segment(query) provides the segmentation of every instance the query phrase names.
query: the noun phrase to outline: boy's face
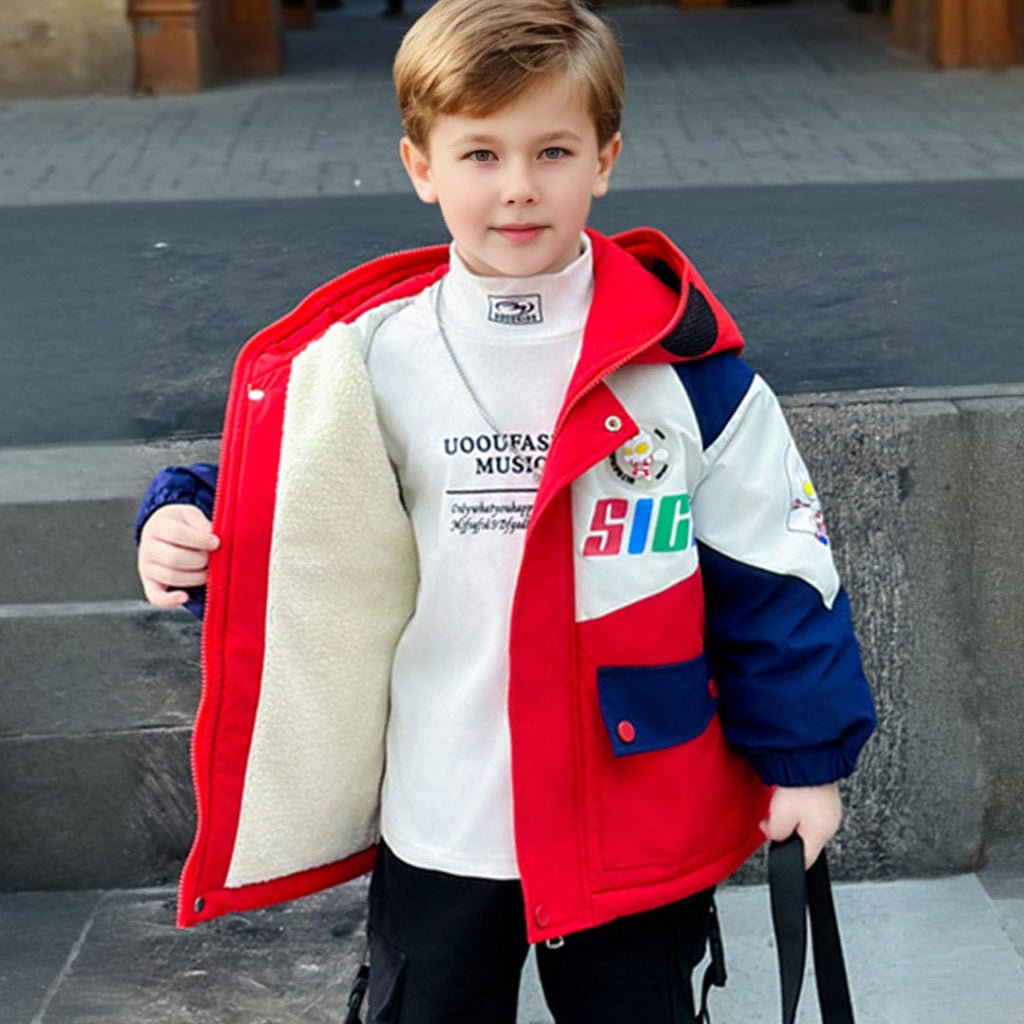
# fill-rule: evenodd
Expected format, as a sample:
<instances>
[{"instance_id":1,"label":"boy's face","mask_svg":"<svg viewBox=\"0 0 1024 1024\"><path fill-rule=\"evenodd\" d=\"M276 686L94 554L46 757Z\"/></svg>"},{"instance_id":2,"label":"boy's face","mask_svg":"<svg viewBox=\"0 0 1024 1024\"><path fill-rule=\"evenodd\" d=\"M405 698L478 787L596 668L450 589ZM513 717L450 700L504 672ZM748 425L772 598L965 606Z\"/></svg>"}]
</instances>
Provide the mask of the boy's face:
<instances>
[{"instance_id":1,"label":"boy's face","mask_svg":"<svg viewBox=\"0 0 1024 1024\"><path fill-rule=\"evenodd\" d=\"M404 137L401 144L401 158L421 200L438 203L459 255L473 273L488 276L524 276L561 271L580 254L580 233L588 217L592 198L604 195L622 143L619 135L599 149L593 117L563 77L546 77L506 106L487 116L440 115L432 128L425 153Z\"/></svg>"}]
</instances>

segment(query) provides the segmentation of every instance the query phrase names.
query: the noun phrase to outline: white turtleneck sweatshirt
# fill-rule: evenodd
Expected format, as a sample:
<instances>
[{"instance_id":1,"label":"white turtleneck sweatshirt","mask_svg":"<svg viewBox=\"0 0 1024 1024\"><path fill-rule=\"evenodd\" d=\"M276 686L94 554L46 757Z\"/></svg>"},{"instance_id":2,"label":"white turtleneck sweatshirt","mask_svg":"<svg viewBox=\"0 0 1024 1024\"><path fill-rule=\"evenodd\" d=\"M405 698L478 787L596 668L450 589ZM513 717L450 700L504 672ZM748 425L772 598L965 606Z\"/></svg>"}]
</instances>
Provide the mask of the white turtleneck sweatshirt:
<instances>
[{"instance_id":1,"label":"white turtleneck sweatshirt","mask_svg":"<svg viewBox=\"0 0 1024 1024\"><path fill-rule=\"evenodd\" d=\"M394 660L382 801L382 835L394 853L411 865L462 875L498 879L518 878L513 829L510 748L507 711L509 618L525 532L555 422L578 352L594 286L590 242L584 235L580 257L560 273L524 278L494 278L472 275L452 246L450 273L381 325L373 337L367 363L388 453L396 470L418 548L420 580L416 609L399 642Z\"/></svg>"}]
</instances>

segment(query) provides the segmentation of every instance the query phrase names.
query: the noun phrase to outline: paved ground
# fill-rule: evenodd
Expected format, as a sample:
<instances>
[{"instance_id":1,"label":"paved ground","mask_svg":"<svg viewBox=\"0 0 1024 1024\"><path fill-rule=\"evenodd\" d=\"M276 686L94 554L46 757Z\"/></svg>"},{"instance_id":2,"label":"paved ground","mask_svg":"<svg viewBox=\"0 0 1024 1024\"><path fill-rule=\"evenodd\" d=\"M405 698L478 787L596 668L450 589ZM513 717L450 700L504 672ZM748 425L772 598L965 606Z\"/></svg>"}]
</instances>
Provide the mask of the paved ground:
<instances>
[{"instance_id":1,"label":"paved ground","mask_svg":"<svg viewBox=\"0 0 1024 1024\"><path fill-rule=\"evenodd\" d=\"M937 74L922 59L891 49L883 16L851 14L839 0L796 0L788 4L683 13L671 7L610 7L621 30L629 71L625 153L616 173L616 188L1024 178L1024 67L1004 72L965 71ZM289 72L284 78L226 85L201 96L0 102L0 204L113 201L408 193L408 185L395 157L398 126L390 86L390 60L404 23L375 17L381 0L349 0L338 12L322 12L316 31L288 35ZM410 0L410 13L426 5Z\"/></svg>"},{"instance_id":2,"label":"paved ground","mask_svg":"<svg viewBox=\"0 0 1024 1024\"><path fill-rule=\"evenodd\" d=\"M339 1024L364 939L362 908L365 886L359 883L287 907L228 919L186 933L173 930L174 893L168 890L0 895L0 1001L7 1024ZM859 1024L1018 1024L1024 1017L1024 874L994 868L980 876L836 886L836 899ZM730 982L712 996L713 1018L723 1024L772 1024L779 1020L778 985L765 889L754 886L726 888L719 896ZM519 1024L550 1024L531 960L523 980ZM811 984L806 986L800 1024L819 1020Z\"/></svg>"}]
</instances>

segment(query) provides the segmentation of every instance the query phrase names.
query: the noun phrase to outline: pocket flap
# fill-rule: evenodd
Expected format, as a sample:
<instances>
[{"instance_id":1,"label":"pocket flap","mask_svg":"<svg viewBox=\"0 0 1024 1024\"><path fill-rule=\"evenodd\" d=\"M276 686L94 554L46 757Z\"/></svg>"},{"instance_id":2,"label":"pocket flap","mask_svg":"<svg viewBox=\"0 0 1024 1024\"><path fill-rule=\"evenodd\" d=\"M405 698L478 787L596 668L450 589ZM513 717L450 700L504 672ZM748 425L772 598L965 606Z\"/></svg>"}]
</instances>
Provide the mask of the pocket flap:
<instances>
[{"instance_id":1,"label":"pocket flap","mask_svg":"<svg viewBox=\"0 0 1024 1024\"><path fill-rule=\"evenodd\" d=\"M705 656L701 655L694 659L666 665L598 667L597 672L598 697L602 716L616 757L663 749L689 741L702 733L707 727L715 711L716 701L710 690Z\"/></svg>"}]
</instances>

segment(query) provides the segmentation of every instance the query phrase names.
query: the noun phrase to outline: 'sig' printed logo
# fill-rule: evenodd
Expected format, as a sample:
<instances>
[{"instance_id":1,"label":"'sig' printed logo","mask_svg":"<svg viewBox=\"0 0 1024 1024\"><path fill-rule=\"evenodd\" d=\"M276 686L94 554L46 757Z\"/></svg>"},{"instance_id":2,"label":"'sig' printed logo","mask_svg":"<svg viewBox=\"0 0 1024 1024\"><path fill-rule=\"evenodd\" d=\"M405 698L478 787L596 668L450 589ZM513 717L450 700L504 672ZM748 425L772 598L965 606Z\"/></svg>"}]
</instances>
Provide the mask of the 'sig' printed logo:
<instances>
[{"instance_id":1,"label":"'sig' printed logo","mask_svg":"<svg viewBox=\"0 0 1024 1024\"><path fill-rule=\"evenodd\" d=\"M660 481L670 470L670 457L668 436L661 429L641 427L639 433L610 455L608 461L614 475L622 482L631 486L642 485L652 485Z\"/></svg>"},{"instance_id":2,"label":"'sig' printed logo","mask_svg":"<svg viewBox=\"0 0 1024 1024\"><path fill-rule=\"evenodd\" d=\"M689 494L664 495L658 499L651 497L629 498L604 498L596 500L588 532L583 544L582 553L586 557L642 554L648 551L661 553L683 551L694 543Z\"/></svg>"},{"instance_id":3,"label":"'sig' printed logo","mask_svg":"<svg viewBox=\"0 0 1024 1024\"><path fill-rule=\"evenodd\" d=\"M517 325L534 324L543 322L543 317L540 294L530 294L526 295L488 295L489 308L488 320L497 324Z\"/></svg>"}]
</instances>

